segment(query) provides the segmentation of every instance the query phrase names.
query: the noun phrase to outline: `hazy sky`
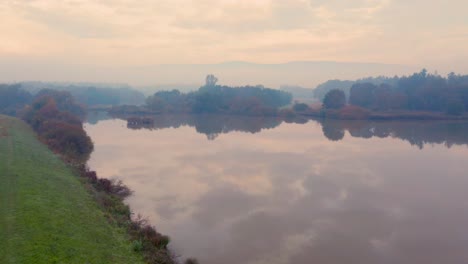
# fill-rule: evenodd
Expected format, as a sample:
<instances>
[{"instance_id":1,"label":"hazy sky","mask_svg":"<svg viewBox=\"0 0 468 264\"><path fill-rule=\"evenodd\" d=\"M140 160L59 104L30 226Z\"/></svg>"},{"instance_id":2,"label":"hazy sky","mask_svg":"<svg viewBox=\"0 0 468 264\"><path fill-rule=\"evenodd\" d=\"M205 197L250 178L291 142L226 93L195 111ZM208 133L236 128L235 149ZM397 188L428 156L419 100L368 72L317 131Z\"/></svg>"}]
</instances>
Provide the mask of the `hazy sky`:
<instances>
[{"instance_id":1,"label":"hazy sky","mask_svg":"<svg viewBox=\"0 0 468 264\"><path fill-rule=\"evenodd\" d=\"M112 66L137 66L172 63L202 64L229 61L246 61L260 63L279 63L293 61L313 61L317 60L421 65L434 70L468 72L468 0L247 0L85 0L81 1L75 0L1 0L0 5L0 60L35 61L55 63L72 63L107 67Z\"/></svg>"}]
</instances>

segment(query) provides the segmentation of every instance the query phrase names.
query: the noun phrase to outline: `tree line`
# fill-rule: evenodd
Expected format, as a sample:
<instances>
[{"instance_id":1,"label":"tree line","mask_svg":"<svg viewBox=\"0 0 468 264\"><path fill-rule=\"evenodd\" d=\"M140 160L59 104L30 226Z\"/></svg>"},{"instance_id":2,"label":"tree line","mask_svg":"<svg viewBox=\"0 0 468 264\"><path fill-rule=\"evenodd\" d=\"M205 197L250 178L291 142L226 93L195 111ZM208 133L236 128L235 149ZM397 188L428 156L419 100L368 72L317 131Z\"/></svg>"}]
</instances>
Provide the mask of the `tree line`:
<instances>
[{"instance_id":1,"label":"tree line","mask_svg":"<svg viewBox=\"0 0 468 264\"><path fill-rule=\"evenodd\" d=\"M351 85L348 97L343 89L332 89L327 92L323 99L323 107L330 109L338 109L342 107L347 103L356 106L375 111L403 110L418 111L427 111L444 112L451 115L462 115L468 107L468 75L458 75L451 73L447 77L443 77L437 74L428 74L426 69L408 76L388 78L378 77L381 83L371 82L357 82Z\"/></svg>"},{"instance_id":2,"label":"tree line","mask_svg":"<svg viewBox=\"0 0 468 264\"><path fill-rule=\"evenodd\" d=\"M30 99L42 91L50 89L60 91L66 91L70 93L78 103L88 106L103 106L129 104L138 105L143 104L145 100L145 95L141 92L126 86L108 87L88 84L71 84L32 82L20 82L22 83L10 84L0 84L0 100L7 100L6 97L11 102L18 101L22 97L25 104L30 103ZM2 104L4 102L0 102L0 109Z\"/></svg>"},{"instance_id":3,"label":"tree line","mask_svg":"<svg viewBox=\"0 0 468 264\"><path fill-rule=\"evenodd\" d=\"M251 86L233 87L217 85L217 78L212 75L208 75L204 86L200 87L197 91L186 93L182 93L178 90L166 91L158 91L153 95L148 97L146 101L146 107L155 112L182 113L218 113L260 115L274 115L278 108L290 104L292 100L292 96L290 93L261 86Z\"/></svg>"},{"instance_id":4,"label":"tree line","mask_svg":"<svg viewBox=\"0 0 468 264\"><path fill-rule=\"evenodd\" d=\"M21 90L21 85L17 84L12 85L6 84L0 84L0 114L4 114L12 116L16 116L19 111L25 106L31 103L34 97L28 92L22 89Z\"/></svg>"}]
</instances>

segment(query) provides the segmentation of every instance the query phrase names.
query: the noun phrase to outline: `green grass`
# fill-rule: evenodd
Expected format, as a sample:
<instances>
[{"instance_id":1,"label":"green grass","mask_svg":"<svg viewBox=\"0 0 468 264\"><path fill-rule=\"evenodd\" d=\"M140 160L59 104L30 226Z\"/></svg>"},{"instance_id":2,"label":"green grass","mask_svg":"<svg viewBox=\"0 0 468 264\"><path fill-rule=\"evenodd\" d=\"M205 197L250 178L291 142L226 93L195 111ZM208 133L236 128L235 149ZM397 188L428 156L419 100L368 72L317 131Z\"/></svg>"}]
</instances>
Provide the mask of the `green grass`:
<instances>
[{"instance_id":1,"label":"green grass","mask_svg":"<svg viewBox=\"0 0 468 264\"><path fill-rule=\"evenodd\" d=\"M141 256L134 252L124 230L111 225L78 178L65 164L44 145L38 141L33 131L24 123L20 120L0 115L0 263L73 263L88 264L107 263L143 263Z\"/></svg>"}]
</instances>

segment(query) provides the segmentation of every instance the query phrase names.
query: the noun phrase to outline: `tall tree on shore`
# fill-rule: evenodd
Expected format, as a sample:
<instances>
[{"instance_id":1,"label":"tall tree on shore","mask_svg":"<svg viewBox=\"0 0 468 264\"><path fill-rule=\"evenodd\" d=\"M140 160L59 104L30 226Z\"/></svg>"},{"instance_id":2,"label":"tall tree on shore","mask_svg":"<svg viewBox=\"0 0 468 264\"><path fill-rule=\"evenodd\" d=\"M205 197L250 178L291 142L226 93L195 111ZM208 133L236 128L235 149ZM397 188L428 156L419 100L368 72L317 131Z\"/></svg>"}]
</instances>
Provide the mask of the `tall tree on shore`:
<instances>
[{"instance_id":1,"label":"tall tree on shore","mask_svg":"<svg viewBox=\"0 0 468 264\"><path fill-rule=\"evenodd\" d=\"M345 104L346 102L346 98L345 94L342 90L334 89L333 89L326 94L323 101L323 107L327 109L338 109L342 108Z\"/></svg>"}]
</instances>

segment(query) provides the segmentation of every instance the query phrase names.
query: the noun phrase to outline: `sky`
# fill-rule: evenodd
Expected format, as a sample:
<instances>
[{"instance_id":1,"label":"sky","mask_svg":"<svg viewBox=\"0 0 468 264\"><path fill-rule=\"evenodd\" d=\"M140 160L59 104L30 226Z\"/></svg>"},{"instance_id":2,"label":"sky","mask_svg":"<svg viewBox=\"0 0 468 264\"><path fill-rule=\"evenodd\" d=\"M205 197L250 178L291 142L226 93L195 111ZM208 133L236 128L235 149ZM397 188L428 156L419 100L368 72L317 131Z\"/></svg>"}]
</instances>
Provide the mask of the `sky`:
<instances>
[{"instance_id":1,"label":"sky","mask_svg":"<svg viewBox=\"0 0 468 264\"><path fill-rule=\"evenodd\" d=\"M102 67L140 67L162 64L210 64L231 61L243 61L265 64L301 61L369 62L386 64L415 65L438 71L468 73L468 1L464 0L326 0L141 0L137 1L125 0L1 0L0 5L0 33L0 59L3 63L0 70L6 69L6 64L19 65L25 69L46 68L52 65ZM14 78L23 79L29 77L25 73ZM79 78L92 77L85 74ZM1 80L9 78L0 75Z\"/></svg>"}]
</instances>

